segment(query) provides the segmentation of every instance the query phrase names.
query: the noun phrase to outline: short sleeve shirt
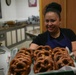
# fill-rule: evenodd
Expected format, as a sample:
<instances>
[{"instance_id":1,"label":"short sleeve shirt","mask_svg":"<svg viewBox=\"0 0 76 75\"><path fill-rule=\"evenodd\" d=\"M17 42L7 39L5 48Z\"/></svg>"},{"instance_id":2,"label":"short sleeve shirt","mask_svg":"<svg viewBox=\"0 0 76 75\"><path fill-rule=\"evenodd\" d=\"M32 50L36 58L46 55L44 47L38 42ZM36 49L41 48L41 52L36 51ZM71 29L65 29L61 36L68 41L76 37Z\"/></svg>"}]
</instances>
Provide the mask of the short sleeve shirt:
<instances>
[{"instance_id":1,"label":"short sleeve shirt","mask_svg":"<svg viewBox=\"0 0 76 75\"><path fill-rule=\"evenodd\" d=\"M76 41L76 36L74 32L70 29L62 28L60 28L60 33L61 33L59 37L57 38L50 37L50 40L55 39L59 41L63 38L62 32L71 42ZM51 34L47 31L43 33L38 35L37 37L33 39L32 43L34 43L38 45L45 45L47 41L48 37L48 33Z\"/></svg>"}]
</instances>

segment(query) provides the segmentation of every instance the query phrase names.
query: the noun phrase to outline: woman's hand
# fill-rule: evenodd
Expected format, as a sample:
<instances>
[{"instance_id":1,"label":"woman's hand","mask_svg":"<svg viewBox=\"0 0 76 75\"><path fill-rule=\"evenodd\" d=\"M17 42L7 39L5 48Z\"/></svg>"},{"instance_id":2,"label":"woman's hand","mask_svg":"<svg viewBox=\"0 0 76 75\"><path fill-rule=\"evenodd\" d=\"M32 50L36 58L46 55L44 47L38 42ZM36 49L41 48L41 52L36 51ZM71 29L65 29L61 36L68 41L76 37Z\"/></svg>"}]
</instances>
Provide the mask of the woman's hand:
<instances>
[{"instance_id":1,"label":"woman's hand","mask_svg":"<svg viewBox=\"0 0 76 75\"><path fill-rule=\"evenodd\" d=\"M35 49L39 46L37 44L31 43L29 48L31 49Z\"/></svg>"},{"instance_id":2,"label":"woman's hand","mask_svg":"<svg viewBox=\"0 0 76 75\"><path fill-rule=\"evenodd\" d=\"M76 59L76 50L74 51L73 52L73 53L75 57L75 61Z\"/></svg>"},{"instance_id":3,"label":"woman's hand","mask_svg":"<svg viewBox=\"0 0 76 75\"><path fill-rule=\"evenodd\" d=\"M76 59L76 41L73 41L72 44L72 51L75 57L75 61Z\"/></svg>"}]
</instances>

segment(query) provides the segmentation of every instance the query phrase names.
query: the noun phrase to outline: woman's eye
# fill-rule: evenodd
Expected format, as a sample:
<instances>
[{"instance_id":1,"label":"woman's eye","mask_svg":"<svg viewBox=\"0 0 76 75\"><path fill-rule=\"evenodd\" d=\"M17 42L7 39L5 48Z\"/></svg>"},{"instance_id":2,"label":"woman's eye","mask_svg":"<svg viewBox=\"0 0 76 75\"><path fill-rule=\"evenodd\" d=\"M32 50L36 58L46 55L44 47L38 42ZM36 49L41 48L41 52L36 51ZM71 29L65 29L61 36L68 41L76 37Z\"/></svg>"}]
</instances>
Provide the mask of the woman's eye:
<instances>
[{"instance_id":1,"label":"woman's eye","mask_svg":"<svg viewBox=\"0 0 76 75\"><path fill-rule=\"evenodd\" d=\"M44 20L47 22L49 22L49 20Z\"/></svg>"},{"instance_id":2,"label":"woman's eye","mask_svg":"<svg viewBox=\"0 0 76 75\"><path fill-rule=\"evenodd\" d=\"M55 22L57 20L51 19L50 22Z\"/></svg>"},{"instance_id":3,"label":"woman's eye","mask_svg":"<svg viewBox=\"0 0 76 75\"><path fill-rule=\"evenodd\" d=\"M47 22L55 22L57 20L52 19L50 20L44 20Z\"/></svg>"}]
</instances>

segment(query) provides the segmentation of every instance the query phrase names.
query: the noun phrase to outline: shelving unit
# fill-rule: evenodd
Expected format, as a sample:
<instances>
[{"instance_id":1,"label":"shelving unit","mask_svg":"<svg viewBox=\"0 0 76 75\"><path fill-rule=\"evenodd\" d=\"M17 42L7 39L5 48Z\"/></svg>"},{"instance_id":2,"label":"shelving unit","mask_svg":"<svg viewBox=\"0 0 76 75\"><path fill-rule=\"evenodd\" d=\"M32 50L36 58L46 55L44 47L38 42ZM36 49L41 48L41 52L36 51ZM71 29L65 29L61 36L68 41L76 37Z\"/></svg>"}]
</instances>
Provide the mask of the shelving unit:
<instances>
[{"instance_id":1,"label":"shelving unit","mask_svg":"<svg viewBox=\"0 0 76 75\"><path fill-rule=\"evenodd\" d=\"M10 27L6 29L1 29L0 32L0 41L2 44L2 45L7 47L10 48L23 42L26 41L26 37L25 33L26 29L25 31L26 27L26 25L23 26L23 25L20 26Z\"/></svg>"}]
</instances>

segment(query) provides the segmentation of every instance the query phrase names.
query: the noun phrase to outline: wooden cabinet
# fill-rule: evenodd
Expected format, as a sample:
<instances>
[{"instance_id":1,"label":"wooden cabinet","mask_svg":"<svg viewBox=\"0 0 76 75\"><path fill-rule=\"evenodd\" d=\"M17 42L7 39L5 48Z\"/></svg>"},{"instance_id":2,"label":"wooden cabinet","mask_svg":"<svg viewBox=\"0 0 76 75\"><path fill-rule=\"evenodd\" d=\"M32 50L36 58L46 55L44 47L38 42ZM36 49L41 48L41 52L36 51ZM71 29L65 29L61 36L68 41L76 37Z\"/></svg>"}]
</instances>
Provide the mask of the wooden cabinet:
<instances>
[{"instance_id":1,"label":"wooden cabinet","mask_svg":"<svg viewBox=\"0 0 76 75\"><path fill-rule=\"evenodd\" d=\"M44 17L43 13L44 11L44 7L48 4L52 2L56 2L60 4L61 4L62 8L61 17L62 22L61 23L61 27L65 28L69 28L72 29L76 34L76 20L75 22L76 18L76 8L75 10L76 4L76 0L39 0L40 4L40 28L41 32L44 32L46 29L44 23Z\"/></svg>"}]
</instances>

